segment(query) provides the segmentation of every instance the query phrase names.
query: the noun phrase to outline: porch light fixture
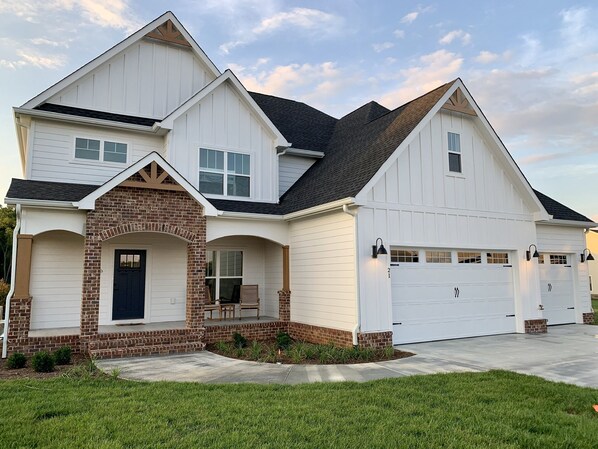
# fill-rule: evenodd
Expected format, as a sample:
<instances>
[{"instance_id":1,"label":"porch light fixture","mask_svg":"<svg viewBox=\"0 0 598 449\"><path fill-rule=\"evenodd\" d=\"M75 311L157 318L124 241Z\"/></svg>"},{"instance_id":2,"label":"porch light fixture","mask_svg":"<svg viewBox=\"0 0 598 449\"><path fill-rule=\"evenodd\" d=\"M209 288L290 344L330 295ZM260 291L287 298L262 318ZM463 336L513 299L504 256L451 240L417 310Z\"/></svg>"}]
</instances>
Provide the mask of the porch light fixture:
<instances>
[{"instance_id":1,"label":"porch light fixture","mask_svg":"<svg viewBox=\"0 0 598 449\"><path fill-rule=\"evenodd\" d=\"M539 254L537 250L537 248L535 244L531 244L526 252L526 260L529 261L530 261L532 257L535 258L539 258ZM534 247L534 251L532 255L531 248Z\"/></svg>"},{"instance_id":2,"label":"porch light fixture","mask_svg":"<svg viewBox=\"0 0 598 449\"><path fill-rule=\"evenodd\" d=\"M581 263L583 263L586 261L593 261L595 260L593 256L588 248L584 249L580 256ZM586 254L587 251L587 256Z\"/></svg>"},{"instance_id":3,"label":"porch light fixture","mask_svg":"<svg viewBox=\"0 0 598 449\"><path fill-rule=\"evenodd\" d=\"M381 238L377 238L376 241L375 245L372 246L372 256L374 259L378 258L378 255L388 255L387 251L384 246ZM380 246L378 246L378 241L380 241Z\"/></svg>"}]
</instances>

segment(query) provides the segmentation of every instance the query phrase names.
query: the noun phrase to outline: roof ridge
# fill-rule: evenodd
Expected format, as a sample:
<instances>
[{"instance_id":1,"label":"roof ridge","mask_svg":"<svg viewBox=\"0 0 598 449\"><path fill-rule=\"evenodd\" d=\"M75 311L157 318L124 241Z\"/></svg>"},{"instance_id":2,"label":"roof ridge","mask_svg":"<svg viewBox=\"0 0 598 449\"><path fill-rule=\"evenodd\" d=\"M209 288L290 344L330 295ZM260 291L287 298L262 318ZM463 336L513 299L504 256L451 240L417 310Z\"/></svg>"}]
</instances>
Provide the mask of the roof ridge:
<instances>
[{"instance_id":1,"label":"roof ridge","mask_svg":"<svg viewBox=\"0 0 598 449\"><path fill-rule=\"evenodd\" d=\"M264 96L277 99L291 102L305 106L310 108L335 120L339 120L338 118L334 117L329 114L302 101L295 100L270 94L267 94L259 92L251 91L247 91L251 95L255 94Z\"/></svg>"}]
</instances>

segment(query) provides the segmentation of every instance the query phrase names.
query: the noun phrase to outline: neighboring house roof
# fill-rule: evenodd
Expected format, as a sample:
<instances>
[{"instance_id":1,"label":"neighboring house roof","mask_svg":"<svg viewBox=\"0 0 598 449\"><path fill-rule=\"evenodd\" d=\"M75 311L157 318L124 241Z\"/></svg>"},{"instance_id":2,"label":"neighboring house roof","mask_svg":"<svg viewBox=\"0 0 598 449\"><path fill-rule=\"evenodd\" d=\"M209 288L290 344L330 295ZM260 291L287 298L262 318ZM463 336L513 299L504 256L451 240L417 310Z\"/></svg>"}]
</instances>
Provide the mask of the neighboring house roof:
<instances>
[{"instance_id":1,"label":"neighboring house roof","mask_svg":"<svg viewBox=\"0 0 598 449\"><path fill-rule=\"evenodd\" d=\"M34 109L45 111L90 118L133 124L152 127L155 122L159 122L161 120L113 113L80 108L48 103L44 103Z\"/></svg>"},{"instance_id":2,"label":"neighboring house roof","mask_svg":"<svg viewBox=\"0 0 598 449\"><path fill-rule=\"evenodd\" d=\"M293 148L315 151L325 151L334 130L334 127L338 120L304 103L260 93L249 92L252 98L285 137L287 141L292 143Z\"/></svg>"},{"instance_id":3,"label":"neighboring house roof","mask_svg":"<svg viewBox=\"0 0 598 449\"><path fill-rule=\"evenodd\" d=\"M553 216L553 219L562 220L573 221L588 222L592 223L591 219L571 209L559 202L534 189L534 192L545 208L547 212Z\"/></svg>"}]
</instances>

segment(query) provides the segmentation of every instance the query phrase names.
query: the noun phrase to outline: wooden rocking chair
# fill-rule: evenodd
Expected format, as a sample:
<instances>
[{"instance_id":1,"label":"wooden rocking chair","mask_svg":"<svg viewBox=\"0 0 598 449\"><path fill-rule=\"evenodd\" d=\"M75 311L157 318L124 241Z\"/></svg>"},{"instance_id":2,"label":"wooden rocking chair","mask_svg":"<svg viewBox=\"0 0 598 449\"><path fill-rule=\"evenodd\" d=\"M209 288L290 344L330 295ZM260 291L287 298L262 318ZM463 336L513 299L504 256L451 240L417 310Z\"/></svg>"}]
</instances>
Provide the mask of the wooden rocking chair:
<instances>
[{"instance_id":1,"label":"wooden rocking chair","mask_svg":"<svg viewBox=\"0 0 598 449\"><path fill-rule=\"evenodd\" d=\"M243 319L242 318L242 310L256 310L257 314L258 321L260 316L259 304L260 302L258 289L258 285L240 285L239 312L239 320Z\"/></svg>"},{"instance_id":2,"label":"wooden rocking chair","mask_svg":"<svg viewBox=\"0 0 598 449\"><path fill-rule=\"evenodd\" d=\"M213 303L209 286L205 286L205 299L204 312L209 312L210 314L209 320L213 320L213 312L216 311L220 311L220 306L214 303Z\"/></svg>"}]
</instances>

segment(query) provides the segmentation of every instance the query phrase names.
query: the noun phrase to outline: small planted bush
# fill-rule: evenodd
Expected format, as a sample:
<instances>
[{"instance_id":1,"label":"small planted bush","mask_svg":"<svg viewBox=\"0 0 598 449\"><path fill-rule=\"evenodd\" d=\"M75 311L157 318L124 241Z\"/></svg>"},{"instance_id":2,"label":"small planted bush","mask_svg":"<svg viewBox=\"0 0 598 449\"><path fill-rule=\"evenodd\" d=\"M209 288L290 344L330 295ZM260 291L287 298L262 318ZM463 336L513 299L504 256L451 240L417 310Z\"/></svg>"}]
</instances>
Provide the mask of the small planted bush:
<instances>
[{"instance_id":1,"label":"small planted bush","mask_svg":"<svg viewBox=\"0 0 598 449\"><path fill-rule=\"evenodd\" d=\"M25 367L26 365L26 357L23 353L19 353L18 352L11 354L7 359L6 363L6 367L9 369L20 369Z\"/></svg>"},{"instance_id":2,"label":"small planted bush","mask_svg":"<svg viewBox=\"0 0 598 449\"><path fill-rule=\"evenodd\" d=\"M53 356L49 353L45 351L40 351L33 355L31 361L34 371L39 372L50 372L54 371L55 365L55 361Z\"/></svg>"},{"instance_id":3,"label":"small planted bush","mask_svg":"<svg viewBox=\"0 0 598 449\"><path fill-rule=\"evenodd\" d=\"M235 332L233 335L233 343L235 348L240 349L241 349L247 346L247 340L244 336L239 333Z\"/></svg>"},{"instance_id":4,"label":"small planted bush","mask_svg":"<svg viewBox=\"0 0 598 449\"><path fill-rule=\"evenodd\" d=\"M276 337L276 342L279 349L287 350L292 345L293 341L293 340L288 333L284 332L279 332Z\"/></svg>"},{"instance_id":5,"label":"small planted bush","mask_svg":"<svg viewBox=\"0 0 598 449\"><path fill-rule=\"evenodd\" d=\"M66 365L71 363L72 355L72 351L70 347L68 346L64 346L60 348L54 353L54 358L56 365Z\"/></svg>"}]
</instances>

